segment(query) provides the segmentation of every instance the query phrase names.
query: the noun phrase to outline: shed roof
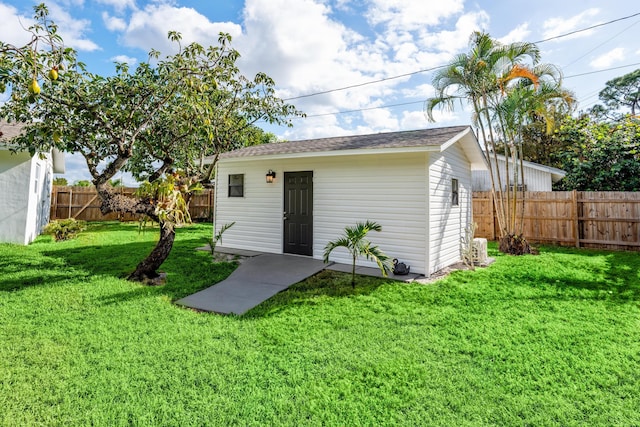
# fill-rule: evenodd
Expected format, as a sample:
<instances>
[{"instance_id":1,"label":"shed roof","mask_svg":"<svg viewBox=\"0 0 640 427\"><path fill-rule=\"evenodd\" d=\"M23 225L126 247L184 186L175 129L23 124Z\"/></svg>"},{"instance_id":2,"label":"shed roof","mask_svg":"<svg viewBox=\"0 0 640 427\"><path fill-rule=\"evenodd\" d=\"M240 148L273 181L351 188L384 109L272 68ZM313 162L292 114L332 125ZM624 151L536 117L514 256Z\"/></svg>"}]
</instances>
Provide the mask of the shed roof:
<instances>
[{"instance_id":1,"label":"shed roof","mask_svg":"<svg viewBox=\"0 0 640 427\"><path fill-rule=\"evenodd\" d=\"M265 144L247 147L222 154L219 159L238 159L262 156L275 157L304 157L316 155L325 155L354 154L366 152L428 151L442 151L455 142L463 140L463 147L473 165L481 167L484 161L480 147L474 135L469 126L454 126L448 127L372 134L344 136Z\"/></svg>"},{"instance_id":2,"label":"shed roof","mask_svg":"<svg viewBox=\"0 0 640 427\"><path fill-rule=\"evenodd\" d=\"M7 145L12 139L20 134L25 125L22 123L10 123L4 120L0 119L0 141L3 145Z\"/></svg>"},{"instance_id":3,"label":"shed roof","mask_svg":"<svg viewBox=\"0 0 640 427\"><path fill-rule=\"evenodd\" d=\"M26 125L24 123L12 122L7 122L6 120L0 119L0 149L11 149L11 140L19 135ZM65 163L64 154L55 148L52 151L52 157L53 173L65 173Z\"/></svg>"}]
</instances>

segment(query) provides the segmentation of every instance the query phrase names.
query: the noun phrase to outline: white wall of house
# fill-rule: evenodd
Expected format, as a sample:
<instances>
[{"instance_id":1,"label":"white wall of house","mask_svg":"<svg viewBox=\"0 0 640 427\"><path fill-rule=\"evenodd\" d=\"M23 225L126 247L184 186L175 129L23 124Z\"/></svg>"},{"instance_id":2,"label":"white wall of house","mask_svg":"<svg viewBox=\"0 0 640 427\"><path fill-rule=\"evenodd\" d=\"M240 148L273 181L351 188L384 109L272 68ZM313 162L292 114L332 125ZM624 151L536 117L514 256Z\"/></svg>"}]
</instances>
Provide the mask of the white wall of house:
<instances>
[{"instance_id":1,"label":"white wall of house","mask_svg":"<svg viewBox=\"0 0 640 427\"><path fill-rule=\"evenodd\" d=\"M470 164L459 145L454 145L444 152L432 155L429 164L429 217L430 221L429 238L430 245L428 255L429 272L433 273L460 260L460 237L464 235L465 230L472 221L471 189L472 179ZM452 179L458 179L458 206L452 206Z\"/></svg>"},{"instance_id":2,"label":"white wall of house","mask_svg":"<svg viewBox=\"0 0 640 427\"><path fill-rule=\"evenodd\" d=\"M52 180L52 165L50 155L41 160L37 155L32 157L27 153L21 152L13 155L9 150L0 149L0 196L2 200L0 204L0 242L6 242L22 244L28 244L40 234L43 227L48 223L49 215Z\"/></svg>"},{"instance_id":3,"label":"white wall of house","mask_svg":"<svg viewBox=\"0 0 640 427\"><path fill-rule=\"evenodd\" d=\"M376 221L383 227L381 232L371 232L367 237L391 257L397 258L411 265L412 271L422 273L426 272L427 222L427 153L408 153L404 154L375 154L277 159L229 159L220 162L217 177L215 225L217 230L226 223L236 221L236 225L224 233L221 245L236 248L282 253L283 241L283 172L313 171L313 234L313 257L321 260L326 243L342 235L344 227L366 220ZM244 198L230 198L227 193L228 174L245 173ZM351 263L347 250L338 249L331 254L331 261ZM270 168L278 174L273 184L266 184L265 175ZM358 265L375 267L375 263L359 260Z\"/></svg>"},{"instance_id":4,"label":"white wall of house","mask_svg":"<svg viewBox=\"0 0 640 427\"><path fill-rule=\"evenodd\" d=\"M524 162L524 180L527 191L552 191L553 177L551 170L555 170L557 180L561 179L560 173L563 177L564 172L553 168L529 162ZM473 191L491 191L491 180L488 170L477 170L473 172ZM509 163L509 175L507 180L505 159L502 157L498 157L498 165L500 173L500 178L502 182L502 190L507 184L514 185L512 162ZM517 186L521 184L521 176L518 168ZM495 164L492 157L492 167L494 171L494 178L498 176L495 173ZM496 180L496 187L499 185Z\"/></svg>"}]
</instances>

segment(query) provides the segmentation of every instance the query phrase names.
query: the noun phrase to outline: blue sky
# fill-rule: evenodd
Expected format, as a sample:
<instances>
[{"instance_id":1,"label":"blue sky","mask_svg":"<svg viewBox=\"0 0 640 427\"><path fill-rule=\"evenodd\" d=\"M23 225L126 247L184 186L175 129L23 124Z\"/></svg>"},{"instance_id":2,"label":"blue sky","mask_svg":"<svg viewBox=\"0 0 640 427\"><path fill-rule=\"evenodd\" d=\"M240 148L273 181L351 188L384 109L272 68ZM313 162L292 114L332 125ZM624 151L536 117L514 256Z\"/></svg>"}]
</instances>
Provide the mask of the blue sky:
<instances>
[{"instance_id":1,"label":"blue sky","mask_svg":"<svg viewBox=\"0 0 640 427\"><path fill-rule=\"evenodd\" d=\"M436 123L428 123L422 111L424 99L433 95L430 72L425 72L372 84L361 84L443 65L456 53L466 51L469 36L473 30L484 30L502 41L536 41L639 13L640 8L627 0L536 1L452 0L269 0L200 1L190 0L58 0L46 2L67 45L78 49L80 57L93 72L105 75L113 73L115 60L133 64L146 60L149 49L167 50L167 30L181 31L185 42L195 41L207 45L215 44L220 30L233 35L233 45L242 54L241 69L249 76L261 70L275 79L279 96L289 98L356 85L357 87L289 101L308 114L307 119L295 119L293 128L264 127L286 140L394 131L470 123L468 113L463 110L438 114ZM638 68L640 61L640 15L585 32L540 43L543 62L559 65L565 76L565 86L576 94L581 109L586 109L598 101L597 95L607 80ZM27 37L20 24L28 26L35 2L20 0L0 0L0 40L12 43L24 41ZM67 155L68 181L89 178L83 159Z\"/></svg>"}]
</instances>

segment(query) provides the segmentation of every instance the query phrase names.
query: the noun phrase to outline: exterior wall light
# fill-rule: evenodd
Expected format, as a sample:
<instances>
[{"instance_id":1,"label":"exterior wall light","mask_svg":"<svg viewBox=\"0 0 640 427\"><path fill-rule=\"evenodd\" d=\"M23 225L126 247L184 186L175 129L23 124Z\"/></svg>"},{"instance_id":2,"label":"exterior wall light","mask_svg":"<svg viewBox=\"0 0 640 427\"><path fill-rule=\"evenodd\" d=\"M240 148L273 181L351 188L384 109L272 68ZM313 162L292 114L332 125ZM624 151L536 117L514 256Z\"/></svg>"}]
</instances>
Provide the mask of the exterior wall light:
<instances>
[{"instance_id":1,"label":"exterior wall light","mask_svg":"<svg viewBox=\"0 0 640 427\"><path fill-rule=\"evenodd\" d=\"M269 183L273 183L276 176L276 173L272 170L270 169L266 174L266 182Z\"/></svg>"}]
</instances>

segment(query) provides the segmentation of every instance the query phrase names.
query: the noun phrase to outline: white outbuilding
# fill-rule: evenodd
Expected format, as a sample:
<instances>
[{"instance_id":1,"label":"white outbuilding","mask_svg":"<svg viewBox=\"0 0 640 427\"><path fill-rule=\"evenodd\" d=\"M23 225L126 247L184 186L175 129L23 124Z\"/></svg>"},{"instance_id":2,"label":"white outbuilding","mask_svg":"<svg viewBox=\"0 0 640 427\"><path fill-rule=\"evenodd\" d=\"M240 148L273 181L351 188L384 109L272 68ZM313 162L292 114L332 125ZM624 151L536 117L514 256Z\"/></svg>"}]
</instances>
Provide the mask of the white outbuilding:
<instances>
[{"instance_id":1,"label":"white outbuilding","mask_svg":"<svg viewBox=\"0 0 640 427\"><path fill-rule=\"evenodd\" d=\"M53 173L64 173L65 167L63 154L54 150L53 153L31 155L23 151L13 152L10 140L21 132L23 125L0 121L0 242L27 244L34 240L40 233L49 220Z\"/></svg>"},{"instance_id":2,"label":"white outbuilding","mask_svg":"<svg viewBox=\"0 0 640 427\"><path fill-rule=\"evenodd\" d=\"M516 181L516 190L533 191L552 191L553 184L560 181L567 174L564 170L528 161L523 161L522 167L524 171L524 189L522 186L522 177L519 169L521 165L517 164L517 170L516 168L517 180L514 180L513 175L512 161L509 165L511 169L507 180L506 161L504 155L496 155L498 168L502 185L502 190L505 191L508 184L513 189ZM478 170L473 172L473 191L491 191L491 180L488 169L486 170ZM498 178L497 177L494 159L492 155L491 159L494 172L494 178Z\"/></svg>"},{"instance_id":3,"label":"white outbuilding","mask_svg":"<svg viewBox=\"0 0 640 427\"><path fill-rule=\"evenodd\" d=\"M486 169L486 163L475 135L468 125L442 128L327 138L268 144L249 147L223 154L217 165L214 221L216 234L224 225L235 221L235 225L224 232L221 243L223 247L279 254L292 254L322 259L325 245L343 235L344 227L368 220L379 222L383 231L369 233L368 238L388 255L410 265L412 272L428 275L460 260L460 239L472 220L472 170ZM330 257L332 261L351 264L347 251L335 250ZM360 258L358 266L376 266L371 262Z\"/></svg>"}]
</instances>

